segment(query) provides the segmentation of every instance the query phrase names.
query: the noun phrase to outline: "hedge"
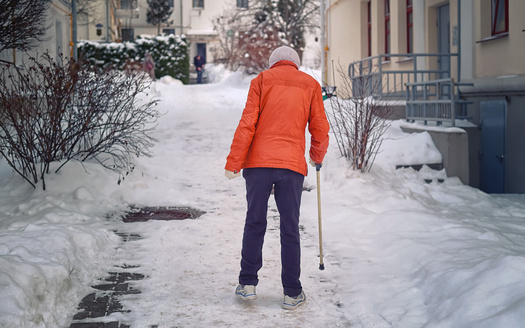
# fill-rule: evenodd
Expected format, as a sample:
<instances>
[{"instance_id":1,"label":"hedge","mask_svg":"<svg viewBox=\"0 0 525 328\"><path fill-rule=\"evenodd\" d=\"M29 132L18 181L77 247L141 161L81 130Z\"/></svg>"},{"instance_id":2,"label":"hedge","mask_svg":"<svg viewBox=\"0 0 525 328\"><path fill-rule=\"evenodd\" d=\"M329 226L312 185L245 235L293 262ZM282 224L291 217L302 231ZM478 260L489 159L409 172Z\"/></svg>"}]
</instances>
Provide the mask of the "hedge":
<instances>
[{"instance_id":1,"label":"hedge","mask_svg":"<svg viewBox=\"0 0 525 328\"><path fill-rule=\"evenodd\" d=\"M102 43L91 41L80 41L78 44L78 51L81 58L100 68L113 67L123 70L127 61L142 63L146 52L150 52L155 62L155 74L157 78L168 75L181 81L186 84L189 82L189 65L188 44L185 36L176 36L172 34L167 36L162 36L140 35L134 42L112 43Z\"/></svg>"}]
</instances>

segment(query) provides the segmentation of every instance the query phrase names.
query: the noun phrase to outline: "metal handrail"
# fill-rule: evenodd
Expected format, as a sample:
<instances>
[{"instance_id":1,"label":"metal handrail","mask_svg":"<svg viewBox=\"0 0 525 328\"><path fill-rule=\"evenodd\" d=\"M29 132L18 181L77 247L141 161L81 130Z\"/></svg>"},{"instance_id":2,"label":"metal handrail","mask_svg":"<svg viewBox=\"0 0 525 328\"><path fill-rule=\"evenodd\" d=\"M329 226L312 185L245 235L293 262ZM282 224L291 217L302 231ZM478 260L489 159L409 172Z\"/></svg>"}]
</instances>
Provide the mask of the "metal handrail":
<instances>
[{"instance_id":1,"label":"metal handrail","mask_svg":"<svg viewBox=\"0 0 525 328\"><path fill-rule=\"evenodd\" d=\"M352 85L353 91L359 94L358 97L362 97L373 96L377 98L403 98L405 85L407 83L433 80L451 77L450 65L448 70L429 69L428 59L435 59L437 61L446 59L450 62L453 57L457 57L456 53L412 53L410 54L384 54L370 57L354 62L349 65L348 72ZM392 63L401 64L409 61L413 62L412 69L396 69L390 67ZM394 58L400 59L394 62Z\"/></svg>"},{"instance_id":2,"label":"metal handrail","mask_svg":"<svg viewBox=\"0 0 525 328\"><path fill-rule=\"evenodd\" d=\"M444 122L450 122L451 126L455 126L456 112L456 99L454 90L457 87L453 78L448 78L429 81L406 83L406 117L407 121L423 120L426 126L427 121L436 121L439 126Z\"/></svg>"}]
</instances>

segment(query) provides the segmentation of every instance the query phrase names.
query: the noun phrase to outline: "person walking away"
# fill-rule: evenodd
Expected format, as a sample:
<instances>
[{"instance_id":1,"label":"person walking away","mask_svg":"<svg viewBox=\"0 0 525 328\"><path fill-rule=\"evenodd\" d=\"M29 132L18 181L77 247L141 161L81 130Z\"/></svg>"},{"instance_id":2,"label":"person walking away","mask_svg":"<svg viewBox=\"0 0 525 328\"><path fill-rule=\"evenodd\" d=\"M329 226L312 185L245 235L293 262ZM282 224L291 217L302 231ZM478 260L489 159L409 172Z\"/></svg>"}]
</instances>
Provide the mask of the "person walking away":
<instances>
[{"instance_id":1,"label":"person walking away","mask_svg":"<svg viewBox=\"0 0 525 328\"><path fill-rule=\"evenodd\" d=\"M196 69L197 75L197 84L201 84L202 82L202 76L204 69L204 63L205 65L204 59L200 54L196 54L198 55L194 57L194 65Z\"/></svg>"},{"instance_id":2,"label":"person walking away","mask_svg":"<svg viewBox=\"0 0 525 328\"><path fill-rule=\"evenodd\" d=\"M281 260L281 278L284 294L283 308L292 310L305 303L306 299L300 280L300 255L299 214L304 177L308 171L305 155L305 130L307 126L311 136L311 145L309 151L311 165L322 164L329 142L329 125L324 109L321 87L311 76L298 70L300 62L297 52L290 47L282 46L273 51L269 59L269 69L262 72L252 80L244 110L235 132L225 167L225 176L230 179L238 177L242 168L246 186L247 210L243 236L239 280L239 284L235 292L238 297L244 300L256 300L256 287L259 281L258 272L262 265L262 251L267 222L268 201L273 187L275 200L280 216Z\"/></svg>"},{"instance_id":3,"label":"person walking away","mask_svg":"<svg viewBox=\"0 0 525 328\"><path fill-rule=\"evenodd\" d=\"M155 73L155 63L150 52L146 52L143 64L143 69L150 77L154 82L156 80Z\"/></svg>"}]
</instances>

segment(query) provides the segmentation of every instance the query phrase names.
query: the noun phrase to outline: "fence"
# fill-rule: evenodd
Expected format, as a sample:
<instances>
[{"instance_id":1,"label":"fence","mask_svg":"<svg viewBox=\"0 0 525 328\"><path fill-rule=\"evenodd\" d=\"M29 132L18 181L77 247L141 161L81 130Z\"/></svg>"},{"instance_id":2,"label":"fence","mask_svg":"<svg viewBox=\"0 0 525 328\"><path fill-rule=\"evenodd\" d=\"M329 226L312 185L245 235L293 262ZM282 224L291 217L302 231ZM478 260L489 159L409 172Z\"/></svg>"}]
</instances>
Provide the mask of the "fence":
<instances>
[{"instance_id":1,"label":"fence","mask_svg":"<svg viewBox=\"0 0 525 328\"><path fill-rule=\"evenodd\" d=\"M411 121L418 120L423 120L426 126L427 121L435 121L439 126L444 122L450 122L452 126L455 126L456 101L454 93L455 84L453 78L448 78L422 82L406 83L406 119Z\"/></svg>"},{"instance_id":2,"label":"fence","mask_svg":"<svg viewBox=\"0 0 525 328\"><path fill-rule=\"evenodd\" d=\"M370 57L354 62L349 65L349 75L354 93L360 97L366 97L371 96L382 99L389 98L395 98L402 99L406 97L405 86L406 83L414 83L422 81L428 81L447 78L451 78L450 67L452 58L457 58L457 54L388 54ZM441 65L444 68L439 68L439 63L448 63ZM435 69L429 69L429 67L438 67Z\"/></svg>"}]
</instances>

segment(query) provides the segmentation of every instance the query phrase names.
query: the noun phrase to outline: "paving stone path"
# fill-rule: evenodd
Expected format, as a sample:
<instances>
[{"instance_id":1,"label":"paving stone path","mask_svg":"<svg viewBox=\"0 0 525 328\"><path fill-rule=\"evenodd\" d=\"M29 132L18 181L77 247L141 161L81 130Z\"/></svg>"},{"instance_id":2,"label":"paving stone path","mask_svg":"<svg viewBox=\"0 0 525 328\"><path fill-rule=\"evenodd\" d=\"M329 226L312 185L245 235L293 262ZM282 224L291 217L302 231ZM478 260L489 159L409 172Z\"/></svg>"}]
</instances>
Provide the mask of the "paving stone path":
<instances>
[{"instance_id":1,"label":"paving stone path","mask_svg":"<svg viewBox=\"0 0 525 328\"><path fill-rule=\"evenodd\" d=\"M103 318L116 312L125 313L131 312L122 306L119 299L125 295L136 294L140 294L140 290L133 287L129 282L141 280L146 277L142 274L137 272L138 266L131 266L125 265L108 272L108 276L101 279L99 284L91 287L96 290L82 299L78 306L79 312L75 315L69 328L130 328L131 322L115 321L109 322ZM123 218L123 222L129 223L136 222L143 222L149 220L171 220L194 219L203 214L204 212L189 208L157 207L145 207L143 208L132 208L131 212ZM142 238L139 234L114 231L121 238L124 243L141 239ZM149 328L158 328L157 324L146 327Z\"/></svg>"},{"instance_id":2,"label":"paving stone path","mask_svg":"<svg viewBox=\"0 0 525 328\"><path fill-rule=\"evenodd\" d=\"M78 306L79 311L73 318L70 328L129 328L131 324L118 321L108 322L98 322L96 320L117 312L125 313L131 311L124 309L119 300L122 295L139 294L141 291L136 289L129 284L129 281L135 281L144 279L144 275L136 272L128 272L126 270L132 269L136 271L137 266L129 266L125 265L115 269L121 269L118 271L111 271L98 285L92 286L96 291L84 297ZM127 234L118 232L114 232L121 237L123 242L125 242L142 239L139 234ZM155 328L154 326L149 328Z\"/></svg>"}]
</instances>

